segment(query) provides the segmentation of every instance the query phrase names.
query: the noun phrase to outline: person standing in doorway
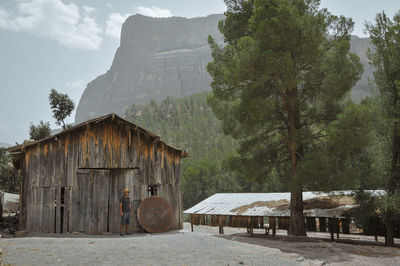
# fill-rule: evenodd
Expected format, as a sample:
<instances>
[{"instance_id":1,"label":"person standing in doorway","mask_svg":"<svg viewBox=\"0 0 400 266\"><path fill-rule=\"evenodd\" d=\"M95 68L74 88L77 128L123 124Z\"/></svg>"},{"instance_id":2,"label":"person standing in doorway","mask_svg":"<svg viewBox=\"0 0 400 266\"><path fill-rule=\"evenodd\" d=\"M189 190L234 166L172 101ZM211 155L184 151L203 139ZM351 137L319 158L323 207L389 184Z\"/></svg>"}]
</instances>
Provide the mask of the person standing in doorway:
<instances>
[{"instance_id":1,"label":"person standing in doorway","mask_svg":"<svg viewBox=\"0 0 400 266\"><path fill-rule=\"evenodd\" d=\"M127 231L125 231L127 235L130 235L129 230L130 219L132 214L133 214L131 201L129 197L130 190L126 188L123 192L124 195L125 196L121 197L119 206L120 206L121 223L120 228L120 235L123 236L124 234L124 225L126 230Z\"/></svg>"}]
</instances>

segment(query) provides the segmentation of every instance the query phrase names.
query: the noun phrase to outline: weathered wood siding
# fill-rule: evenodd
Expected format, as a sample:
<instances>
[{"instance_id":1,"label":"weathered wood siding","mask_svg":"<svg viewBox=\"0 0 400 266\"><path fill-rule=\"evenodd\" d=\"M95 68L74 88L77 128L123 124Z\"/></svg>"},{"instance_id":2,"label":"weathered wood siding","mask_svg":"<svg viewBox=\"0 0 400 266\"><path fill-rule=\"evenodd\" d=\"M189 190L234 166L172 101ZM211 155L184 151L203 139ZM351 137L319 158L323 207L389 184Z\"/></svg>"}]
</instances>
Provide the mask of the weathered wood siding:
<instances>
[{"instance_id":1,"label":"weathered wood siding","mask_svg":"<svg viewBox=\"0 0 400 266\"><path fill-rule=\"evenodd\" d=\"M139 128L122 120L109 118L105 120L72 130L53 138L26 147L21 164L22 175L20 205L21 209L20 224L22 230L40 232L51 232L61 233L78 231L96 234L107 231L114 232L119 232L120 217L119 212L119 200L125 187L131 190L130 198L136 210L141 200L148 196L147 190L149 185L157 186L158 195L167 200L171 205L175 214L174 223L172 229L182 228L182 210L180 184L180 161L181 155L179 151L159 141L158 137L151 135ZM131 231L137 230L136 218L132 217Z\"/></svg>"}]
</instances>

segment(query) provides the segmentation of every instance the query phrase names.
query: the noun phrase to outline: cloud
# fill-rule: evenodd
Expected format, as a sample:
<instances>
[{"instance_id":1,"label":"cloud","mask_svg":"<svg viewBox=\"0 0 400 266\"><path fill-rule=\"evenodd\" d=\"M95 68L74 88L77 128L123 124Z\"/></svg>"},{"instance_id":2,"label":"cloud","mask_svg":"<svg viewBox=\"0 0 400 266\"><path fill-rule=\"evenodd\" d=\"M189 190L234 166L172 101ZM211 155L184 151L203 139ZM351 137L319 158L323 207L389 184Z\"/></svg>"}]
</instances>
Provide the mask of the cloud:
<instances>
[{"instance_id":1,"label":"cloud","mask_svg":"<svg viewBox=\"0 0 400 266\"><path fill-rule=\"evenodd\" d=\"M109 17L106 22L105 34L111 38L119 40L120 38L121 28L123 23L130 14L127 14L123 15L119 13L111 13Z\"/></svg>"},{"instance_id":2,"label":"cloud","mask_svg":"<svg viewBox=\"0 0 400 266\"><path fill-rule=\"evenodd\" d=\"M86 82L82 79L77 80L72 82L67 83L67 86L73 89L81 89L86 87Z\"/></svg>"},{"instance_id":3,"label":"cloud","mask_svg":"<svg viewBox=\"0 0 400 266\"><path fill-rule=\"evenodd\" d=\"M138 11L137 13L147 16L154 17L171 17L172 15L171 11L167 9L164 9L153 6L152 7L148 7L140 6L139 8L138 6Z\"/></svg>"},{"instance_id":4,"label":"cloud","mask_svg":"<svg viewBox=\"0 0 400 266\"><path fill-rule=\"evenodd\" d=\"M30 0L26 2L20 2L15 13L8 12L0 7L0 28L17 31L24 31L35 35L47 37L67 47L85 50L95 50L99 49L102 41L102 30L95 20L95 19L89 16L94 9L90 7L84 6L82 14L77 6L73 3L65 4L60 0Z\"/></svg>"},{"instance_id":5,"label":"cloud","mask_svg":"<svg viewBox=\"0 0 400 266\"><path fill-rule=\"evenodd\" d=\"M84 5L83 7L82 5L82 9L86 12L84 13L89 14L93 12L94 10L95 12L95 8L93 7L88 6Z\"/></svg>"}]
</instances>

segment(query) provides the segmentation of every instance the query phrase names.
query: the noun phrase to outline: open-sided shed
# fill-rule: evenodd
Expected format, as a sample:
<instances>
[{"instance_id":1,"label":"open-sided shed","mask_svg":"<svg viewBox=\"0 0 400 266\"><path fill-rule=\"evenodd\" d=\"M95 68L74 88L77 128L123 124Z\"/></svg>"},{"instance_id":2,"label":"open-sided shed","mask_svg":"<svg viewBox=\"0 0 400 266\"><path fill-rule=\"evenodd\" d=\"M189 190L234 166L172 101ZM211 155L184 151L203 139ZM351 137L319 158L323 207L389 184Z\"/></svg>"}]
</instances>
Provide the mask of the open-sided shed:
<instances>
[{"instance_id":1,"label":"open-sided shed","mask_svg":"<svg viewBox=\"0 0 400 266\"><path fill-rule=\"evenodd\" d=\"M281 229L288 229L290 213L290 193L217 193L202 201L196 205L183 212L190 215L192 227L193 231L193 225L208 225L220 227L220 233L223 233L223 226L238 227L242 227L247 228L250 232L253 228L272 229L274 233L276 228ZM349 226L351 218L351 210L357 207L352 196L353 191L336 191L331 193L313 192L303 192L303 197L305 224L308 231L317 231L326 232L327 230L338 233L340 224L343 233L350 233ZM380 194L385 192L378 190L373 193Z\"/></svg>"},{"instance_id":2,"label":"open-sided shed","mask_svg":"<svg viewBox=\"0 0 400 266\"><path fill-rule=\"evenodd\" d=\"M135 210L144 198L155 195L160 196L169 202L172 208L174 216L171 229L177 229L182 228L182 210L180 184L181 184L180 159L188 155L183 151L175 148L161 141L159 137L150 132L123 119L114 114L111 114L82 123L43 140L22 144L9 149L14 161L15 166L21 170L20 199L20 230L31 232L61 233L72 232L84 232L92 234L97 234L105 232L119 232L120 219L119 208L119 200L122 195L122 189L127 188L131 189L130 197ZM139 226L133 218L133 224L130 228L131 231L139 230Z\"/></svg>"}]
</instances>

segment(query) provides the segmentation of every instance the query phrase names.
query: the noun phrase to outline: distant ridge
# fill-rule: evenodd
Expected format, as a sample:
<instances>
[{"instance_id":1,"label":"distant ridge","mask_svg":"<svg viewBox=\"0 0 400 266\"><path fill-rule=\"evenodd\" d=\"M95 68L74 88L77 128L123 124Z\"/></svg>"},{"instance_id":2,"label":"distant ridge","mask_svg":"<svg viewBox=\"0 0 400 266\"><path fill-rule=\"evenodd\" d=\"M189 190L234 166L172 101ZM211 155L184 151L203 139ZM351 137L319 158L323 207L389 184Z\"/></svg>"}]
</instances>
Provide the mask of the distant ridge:
<instances>
[{"instance_id":1,"label":"distant ridge","mask_svg":"<svg viewBox=\"0 0 400 266\"><path fill-rule=\"evenodd\" d=\"M183 97L211 90L210 84L212 80L206 70L206 66L212 59L210 49L206 40L210 34L219 42L223 42L223 38L218 29L218 22L225 17L220 14L188 19L180 17L160 18L154 18L136 14L128 18L122 26L120 46L116 51L114 59L110 68L106 73L99 76L88 84L81 98L76 112L75 121L77 123L112 112L125 116L125 110L133 104L140 105L146 104L153 100L160 102L168 97ZM352 90L352 98L358 101L371 93L369 87L368 78L372 76L372 68L368 63L366 53L371 44L369 39L353 36L351 40L351 51L359 56L364 67L364 73L361 79Z\"/></svg>"},{"instance_id":2,"label":"distant ridge","mask_svg":"<svg viewBox=\"0 0 400 266\"><path fill-rule=\"evenodd\" d=\"M12 146L12 145L7 143L1 142L0 143L0 148L7 148Z\"/></svg>"}]
</instances>

